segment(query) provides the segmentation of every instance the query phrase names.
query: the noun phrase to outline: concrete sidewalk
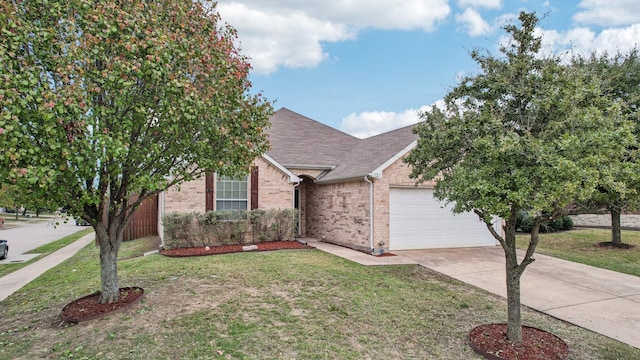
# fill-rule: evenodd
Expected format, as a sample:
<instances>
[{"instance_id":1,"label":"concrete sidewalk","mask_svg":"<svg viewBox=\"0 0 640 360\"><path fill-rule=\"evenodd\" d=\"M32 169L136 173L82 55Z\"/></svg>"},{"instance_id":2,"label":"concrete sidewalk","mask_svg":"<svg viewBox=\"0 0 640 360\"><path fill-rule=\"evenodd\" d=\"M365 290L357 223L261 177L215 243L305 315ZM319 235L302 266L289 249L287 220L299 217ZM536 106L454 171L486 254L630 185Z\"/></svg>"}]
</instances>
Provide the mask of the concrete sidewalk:
<instances>
[{"instance_id":1,"label":"concrete sidewalk","mask_svg":"<svg viewBox=\"0 0 640 360\"><path fill-rule=\"evenodd\" d=\"M640 277L628 275L564 260L536 253L534 262L525 271L521 280L521 300L522 304L560 319L620 341L640 349ZM506 298L505 262L502 247L463 248L401 251L393 251L396 257L376 257L342 247L306 239L312 245L319 249L364 265L417 264ZM521 251L519 258L524 257Z\"/></svg>"},{"instance_id":2,"label":"concrete sidewalk","mask_svg":"<svg viewBox=\"0 0 640 360\"><path fill-rule=\"evenodd\" d=\"M394 265L417 264L417 262L407 257L401 256L374 256L348 248L331 244L308 238L301 239L309 244L308 245L312 246L320 250L358 263L367 266Z\"/></svg>"},{"instance_id":3,"label":"concrete sidewalk","mask_svg":"<svg viewBox=\"0 0 640 360\"><path fill-rule=\"evenodd\" d=\"M51 268L61 263L73 255L82 248L95 240L95 233L90 233L61 249L37 261L7 275L0 278L0 302Z\"/></svg>"}]
</instances>

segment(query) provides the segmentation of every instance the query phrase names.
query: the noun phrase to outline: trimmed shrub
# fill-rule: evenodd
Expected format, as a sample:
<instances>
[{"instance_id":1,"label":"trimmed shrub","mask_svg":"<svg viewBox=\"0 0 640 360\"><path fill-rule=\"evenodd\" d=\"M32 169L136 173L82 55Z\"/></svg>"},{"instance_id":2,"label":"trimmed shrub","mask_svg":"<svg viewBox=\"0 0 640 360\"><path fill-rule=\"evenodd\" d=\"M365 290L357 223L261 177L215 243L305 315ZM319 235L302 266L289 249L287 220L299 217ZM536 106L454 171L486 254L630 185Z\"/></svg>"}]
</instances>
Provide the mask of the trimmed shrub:
<instances>
[{"instance_id":1,"label":"trimmed shrub","mask_svg":"<svg viewBox=\"0 0 640 360\"><path fill-rule=\"evenodd\" d=\"M563 216L563 217L553 220L541 223L540 228L540 233L549 233L556 232L564 230L569 230L573 229L573 223L572 219L568 216ZM535 223L535 217L531 216L525 211L521 211L518 215L518 219L516 227L520 232L530 233Z\"/></svg>"},{"instance_id":2,"label":"trimmed shrub","mask_svg":"<svg viewBox=\"0 0 640 360\"><path fill-rule=\"evenodd\" d=\"M294 209L274 209L264 210L259 209L252 210L249 216L251 224L254 241L258 242L273 241L289 239L293 239L295 235L295 228L297 211Z\"/></svg>"},{"instance_id":3,"label":"trimmed shrub","mask_svg":"<svg viewBox=\"0 0 640 360\"><path fill-rule=\"evenodd\" d=\"M249 221L251 225L253 241L258 242L264 242L269 239L268 228L268 220L266 216L266 210L258 209L249 211Z\"/></svg>"},{"instance_id":4,"label":"trimmed shrub","mask_svg":"<svg viewBox=\"0 0 640 360\"><path fill-rule=\"evenodd\" d=\"M529 215L526 211L522 210L518 212L518 213L516 225L516 229L522 231L520 232L524 232L529 233L532 229L535 222L535 218Z\"/></svg>"},{"instance_id":5,"label":"trimmed shrub","mask_svg":"<svg viewBox=\"0 0 640 360\"><path fill-rule=\"evenodd\" d=\"M199 214L198 219L202 238L208 239L206 246L244 244L246 235L248 231L247 212L243 211L210 211L203 214Z\"/></svg>"},{"instance_id":6,"label":"trimmed shrub","mask_svg":"<svg viewBox=\"0 0 640 360\"><path fill-rule=\"evenodd\" d=\"M184 247L194 247L201 246L201 235L198 224L197 213L171 213L164 215L162 221L163 221L165 238L164 240L165 246L168 249Z\"/></svg>"},{"instance_id":7,"label":"trimmed shrub","mask_svg":"<svg viewBox=\"0 0 640 360\"><path fill-rule=\"evenodd\" d=\"M252 243L290 239L294 238L297 211L293 209L276 209L264 210L259 209L250 211L211 211L204 213L171 213L163 216L163 223L165 230L165 248L169 249L185 247L195 247L224 245L245 244L248 238L252 238Z\"/></svg>"},{"instance_id":8,"label":"trimmed shrub","mask_svg":"<svg viewBox=\"0 0 640 360\"><path fill-rule=\"evenodd\" d=\"M568 216L565 216L561 219L563 219L562 230L569 230L573 229L574 225L572 218Z\"/></svg>"}]
</instances>

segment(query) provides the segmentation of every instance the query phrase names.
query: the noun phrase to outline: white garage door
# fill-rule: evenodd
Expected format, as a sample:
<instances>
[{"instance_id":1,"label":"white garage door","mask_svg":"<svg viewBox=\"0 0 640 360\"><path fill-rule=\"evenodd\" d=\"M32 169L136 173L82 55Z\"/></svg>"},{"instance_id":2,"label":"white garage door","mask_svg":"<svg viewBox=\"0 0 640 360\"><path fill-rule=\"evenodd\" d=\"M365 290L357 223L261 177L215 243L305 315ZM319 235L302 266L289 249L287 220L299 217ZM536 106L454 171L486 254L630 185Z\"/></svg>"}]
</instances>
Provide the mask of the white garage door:
<instances>
[{"instance_id":1,"label":"white garage door","mask_svg":"<svg viewBox=\"0 0 640 360\"><path fill-rule=\"evenodd\" d=\"M455 247L492 246L497 243L484 223L480 221L477 215L473 213L453 214L451 210L451 205L444 207L444 203L434 198L432 189L392 188L390 192L390 240L389 249L394 250L425 249L432 248Z\"/></svg>"}]
</instances>

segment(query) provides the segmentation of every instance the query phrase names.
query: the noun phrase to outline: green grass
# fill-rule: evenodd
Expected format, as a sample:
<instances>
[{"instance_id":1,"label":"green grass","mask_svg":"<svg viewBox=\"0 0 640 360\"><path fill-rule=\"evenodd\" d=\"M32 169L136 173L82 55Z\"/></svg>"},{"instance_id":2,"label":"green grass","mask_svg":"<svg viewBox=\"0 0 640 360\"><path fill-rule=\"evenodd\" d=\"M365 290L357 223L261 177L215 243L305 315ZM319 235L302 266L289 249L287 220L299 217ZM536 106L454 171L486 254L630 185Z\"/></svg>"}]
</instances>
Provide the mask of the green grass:
<instances>
[{"instance_id":1,"label":"green grass","mask_svg":"<svg viewBox=\"0 0 640 360\"><path fill-rule=\"evenodd\" d=\"M35 213L28 212L27 216L24 216L19 212L16 219L16 213L1 213L0 217L4 219L4 228L11 228L17 226L21 223L39 223L55 221L64 221L65 217L58 214L58 215L51 213L41 213L36 217Z\"/></svg>"},{"instance_id":2,"label":"green grass","mask_svg":"<svg viewBox=\"0 0 640 360\"><path fill-rule=\"evenodd\" d=\"M74 299L99 289L99 269L97 249L91 244L64 263L47 272L0 304L0 359L64 358L85 359L430 359L480 359L470 349L467 342L468 332L476 325L506 321L505 300L415 265L367 267L315 250L293 250L186 258L166 258L158 254L119 260L120 286L139 286L145 288L145 300L133 307L104 319L72 325L61 324L60 313L63 306ZM565 340L571 348L571 359L640 359L640 350L525 308L523 314L525 324L551 331ZM134 240L123 244L122 253L147 247Z\"/></svg>"},{"instance_id":3,"label":"green grass","mask_svg":"<svg viewBox=\"0 0 640 360\"><path fill-rule=\"evenodd\" d=\"M640 276L640 231L622 231L622 241L636 247L629 250L599 248L594 245L600 242L610 241L611 237L610 229L578 229L558 233L540 234L537 252L543 254L602 268L632 275ZM519 249L525 249L529 240L529 234L518 234L517 239Z\"/></svg>"},{"instance_id":4,"label":"green grass","mask_svg":"<svg viewBox=\"0 0 640 360\"><path fill-rule=\"evenodd\" d=\"M160 242L160 238L157 236L152 236L146 238L138 239L134 241L126 242L124 244L121 248L118 254L118 259L123 260L142 256L146 253L159 249Z\"/></svg>"},{"instance_id":5,"label":"green grass","mask_svg":"<svg viewBox=\"0 0 640 360\"><path fill-rule=\"evenodd\" d=\"M93 229L85 229L67 236L61 239L44 245L35 249L29 251L28 254L40 254L40 255L28 261L17 263L0 264L0 277L4 276L10 273L20 269L34 262L39 260L88 234L93 232Z\"/></svg>"}]
</instances>

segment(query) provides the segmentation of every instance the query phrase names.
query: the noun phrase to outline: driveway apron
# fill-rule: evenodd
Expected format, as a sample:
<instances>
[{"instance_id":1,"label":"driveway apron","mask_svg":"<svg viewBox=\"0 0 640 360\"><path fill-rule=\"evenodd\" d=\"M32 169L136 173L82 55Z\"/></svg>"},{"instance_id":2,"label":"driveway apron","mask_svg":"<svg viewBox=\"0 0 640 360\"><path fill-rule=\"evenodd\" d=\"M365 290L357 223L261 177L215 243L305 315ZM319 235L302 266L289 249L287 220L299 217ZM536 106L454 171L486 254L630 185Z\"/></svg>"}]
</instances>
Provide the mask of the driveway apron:
<instances>
[{"instance_id":1,"label":"driveway apron","mask_svg":"<svg viewBox=\"0 0 640 360\"><path fill-rule=\"evenodd\" d=\"M640 349L640 278L629 275L563 260L545 255L535 254L536 261L527 267L521 278L521 303L527 306L555 317L623 342ZM505 262L503 250L499 247L483 247L477 248L437 249L425 250L393 251L398 255L410 259L423 266L506 298ZM524 253L519 251L519 259L523 259Z\"/></svg>"}]
</instances>

